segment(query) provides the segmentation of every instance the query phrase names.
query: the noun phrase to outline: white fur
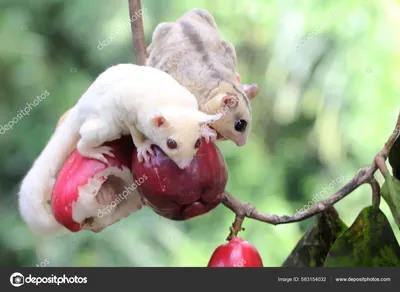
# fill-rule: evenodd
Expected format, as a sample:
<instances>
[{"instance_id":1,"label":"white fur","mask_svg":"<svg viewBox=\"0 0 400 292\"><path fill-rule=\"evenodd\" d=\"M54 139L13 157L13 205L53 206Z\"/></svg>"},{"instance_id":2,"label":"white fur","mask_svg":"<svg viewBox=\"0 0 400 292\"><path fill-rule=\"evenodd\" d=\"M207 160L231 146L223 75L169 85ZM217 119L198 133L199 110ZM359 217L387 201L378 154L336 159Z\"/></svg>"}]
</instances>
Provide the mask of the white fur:
<instances>
[{"instance_id":1,"label":"white fur","mask_svg":"<svg viewBox=\"0 0 400 292\"><path fill-rule=\"evenodd\" d=\"M119 138L123 135L131 134L134 143L138 150L150 140L156 144L163 143L166 138L162 131L155 130L151 118L156 111L172 116L180 112L183 116L182 121L175 120L179 125L178 129L185 127L188 141L195 141L199 131L192 120L197 119L198 123L212 119L219 118L199 112L196 98L186 89L166 73L154 68L127 64L120 64L110 68L101 74L83 95L62 124L57 128L54 134L22 182L19 194L19 205L21 216L32 230L39 234L52 234L62 229L47 209L46 202L50 198L55 175L59 167L75 147L77 141L78 151L84 156L107 162L103 154L113 155L108 147L99 147L107 141L112 141ZM188 150L185 157L193 154ZM178 151L185 151L184 147Z\"/></svg>"}]
</instances>

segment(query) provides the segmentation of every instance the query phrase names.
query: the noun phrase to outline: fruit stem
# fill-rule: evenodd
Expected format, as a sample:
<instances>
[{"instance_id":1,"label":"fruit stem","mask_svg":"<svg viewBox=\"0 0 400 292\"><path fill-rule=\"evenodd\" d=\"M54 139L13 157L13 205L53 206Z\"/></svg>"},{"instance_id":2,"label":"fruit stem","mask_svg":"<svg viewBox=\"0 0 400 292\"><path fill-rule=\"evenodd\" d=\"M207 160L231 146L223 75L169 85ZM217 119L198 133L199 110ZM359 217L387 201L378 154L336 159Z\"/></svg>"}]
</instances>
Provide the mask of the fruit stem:
<instances>
[{"instance_id":1,"label":"fruit stem","mask_svg":"<svg viewBox=\"0 0 400 292\"><path fill-rule=\"evenodd\" d=\"M376 179L374 178L372 178L369 182L370 185L372 190L372 205L377 209L379 208L380 204L381 195L380 192L380 186Z\"/></svg>"},{"instance_id":2,"label":"fruit stem","mask_svg":"<svg viewBox=\"0 0 400 292\"><path fill-rule=\"evenodd\" d=\"M226 240L229 241L234 238L237 237L238 233L243 230L243 231L245 230L242 226L242 224L244 220L245 217L236 215L235 218L235 219L232 225L229 229L230 230L230 234L228 236Z\"/></svg>"}]
</instances>

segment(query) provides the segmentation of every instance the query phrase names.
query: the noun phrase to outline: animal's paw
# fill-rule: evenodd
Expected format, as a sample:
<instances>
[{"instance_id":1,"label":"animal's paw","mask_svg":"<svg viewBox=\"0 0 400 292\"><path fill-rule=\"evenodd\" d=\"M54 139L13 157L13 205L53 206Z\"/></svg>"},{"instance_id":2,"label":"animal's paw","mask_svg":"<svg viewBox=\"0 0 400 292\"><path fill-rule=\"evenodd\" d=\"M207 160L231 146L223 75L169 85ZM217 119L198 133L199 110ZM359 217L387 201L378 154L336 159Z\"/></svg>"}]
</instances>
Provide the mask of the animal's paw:
<instances>
[{"instance_id":1,"label":"animal's paw","mask_svg":"<svg viewBox=\"0 0 400 292\"><path fill-rule=\"evenodd\" d=\"M155 144L150 140L148 139L141 144L136 147L137 149L137 157L139 162L142 163L143 161L148 162L150 161L150 156L147 154L154 156L155 154L154 150L151 147L152 144Z\"/></svg>"},{"instance_id":2,"label":"animal's paw","mask_svg":"<svg viewBox=\"0 0 400 292\"><path fill-rule=\"evenodd\" d=\"M205 140L207 144L211 141L211 142L215 142L217 139L217 132L209 127L207 126L202 126L201 131L201 135Z\"/></svg>"},{"instance_id":3,"label":"animal's paw","mask_svg":"<svg viewBox=\"0 0 400 292\"><path fill-rule=\"evenodd\" d=\"M82 155L86 157L96 159L104 163L108 164L108 160L106 159L104 155L107 155L111 157L115 157L115 155L110 151L114 150L110 147L108 146L100 146L86 151L83 153L81 152Z\"/></svg>"}]
</instances>

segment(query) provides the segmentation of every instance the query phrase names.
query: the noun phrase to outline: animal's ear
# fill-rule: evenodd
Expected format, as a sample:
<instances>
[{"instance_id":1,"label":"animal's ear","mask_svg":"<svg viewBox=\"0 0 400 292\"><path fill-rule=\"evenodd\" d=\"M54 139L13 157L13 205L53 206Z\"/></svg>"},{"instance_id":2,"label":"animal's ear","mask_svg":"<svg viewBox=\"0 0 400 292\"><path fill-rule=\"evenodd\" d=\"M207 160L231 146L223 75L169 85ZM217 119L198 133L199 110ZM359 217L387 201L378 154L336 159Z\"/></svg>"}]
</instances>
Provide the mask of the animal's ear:
<instances>
[{"instance_id":1,"label":"animal's ear","mask_svg":"<svg viewBox=\"0 0 400 292\"><path fill-rule=\"evenodd\" d=\"M259 88L258 84L245 84L243 87L244 90L249 100L253 98L258 95L260 89Z\"/></svg>"},{"instance_id":2,"label":"animal's ear","mask_svg":"<svg viewBox=\"0 0 400 292\"><path fill-rule=\"evenodd\" d=\"M168 123L164 116L163 116L161 112L157 111L153 112L153 113L151 117L152 125L158 128L163 126L167 126Z\"/></svg>"},{"instance_id":3,"label":"animal's ear","mask_svg":"<svg viewBox=\"0 0 400 292\"><path fill-rule=\"evenodd\" d=\"M225 95L222 99L222 107L226 107L232 109L237 107L238 105L238 101L236 97L232 95Z\"/></svg>"},{"instance_id":4,"label":"animal's ear","mask_svg":"<svg viewBox=\"0 0 400 292\"><path fill-rule=\"evenodd\" d=\"M206 123L211 123L215 121L220 119L222 117L222 113L220 113L213 115L208 115L202 112L199 112L199 119L198 119L201 124Z\"/></svg>"},{"instance_id":5,"label":"animal's ear","mask_svg":"<svg viewBox=\"0 0 400 292\"><path fill-rule=\"evenodd\" d=\"M154 42L162 39L168 34L172 27L172 25L171 23L163 22L159 24L158 24L156 28L153 33L152 40Z\"/></svg>"}]
</instances>

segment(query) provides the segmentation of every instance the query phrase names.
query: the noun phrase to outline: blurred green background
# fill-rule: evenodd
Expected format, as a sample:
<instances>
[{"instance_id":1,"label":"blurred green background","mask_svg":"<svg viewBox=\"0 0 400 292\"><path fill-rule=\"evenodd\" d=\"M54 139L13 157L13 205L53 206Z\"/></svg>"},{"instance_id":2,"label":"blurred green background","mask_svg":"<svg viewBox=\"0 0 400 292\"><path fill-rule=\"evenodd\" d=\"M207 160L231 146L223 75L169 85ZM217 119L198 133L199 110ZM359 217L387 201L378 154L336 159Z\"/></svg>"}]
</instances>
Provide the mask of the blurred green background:
<instances>
[{"instance_id":1,"label":"blurred green background","mask_svg":"<svg viewBox=\"0 0 400 292\"><path fill-rule=\"evenodd\" d=\"M228 190L242 200L250 202L263 212L281 215L291 215L301 208L333 180L344 177L331 191L336 191L362 167L369 164L393 130L399 108L400 84L400 4L393 0L348 1L290 0L191 0L177 1L142 0L146 39L148 45L157 23L174 20L191 8L204 8L213 14L222 34L236 46L239 70L243 83L258 83L261 88L260 94L252 101L254 125L247 146L240 148L227 141L219 144L229 167ZM214 249L224 242L235 215L221 205L206 215L181 223L162 218L146 208L96 234L89 231L67 234L55 239L36 238L24 224L17 211L17 191L21 180L50 137L60 116L73 105L99 73L115 63L135 62L130 28L123 30L101 51L97 45L129 21L128 0L39 0L12 1L0 0L0 125L5 125L23 108L46 90L51 94L10 130L0 136L0 266L109 266L206 266ZM262 256L265 266L280 266L314 219L298 223L274 226L248 219L243 223L246 230L239 235L254 244ZM370 188L367 184L336 205L343 220L350 225L360 211L371 202ZM393 225L398 241L400 236L385 201L381 205Z\"/></svg>"}]
</instances>

